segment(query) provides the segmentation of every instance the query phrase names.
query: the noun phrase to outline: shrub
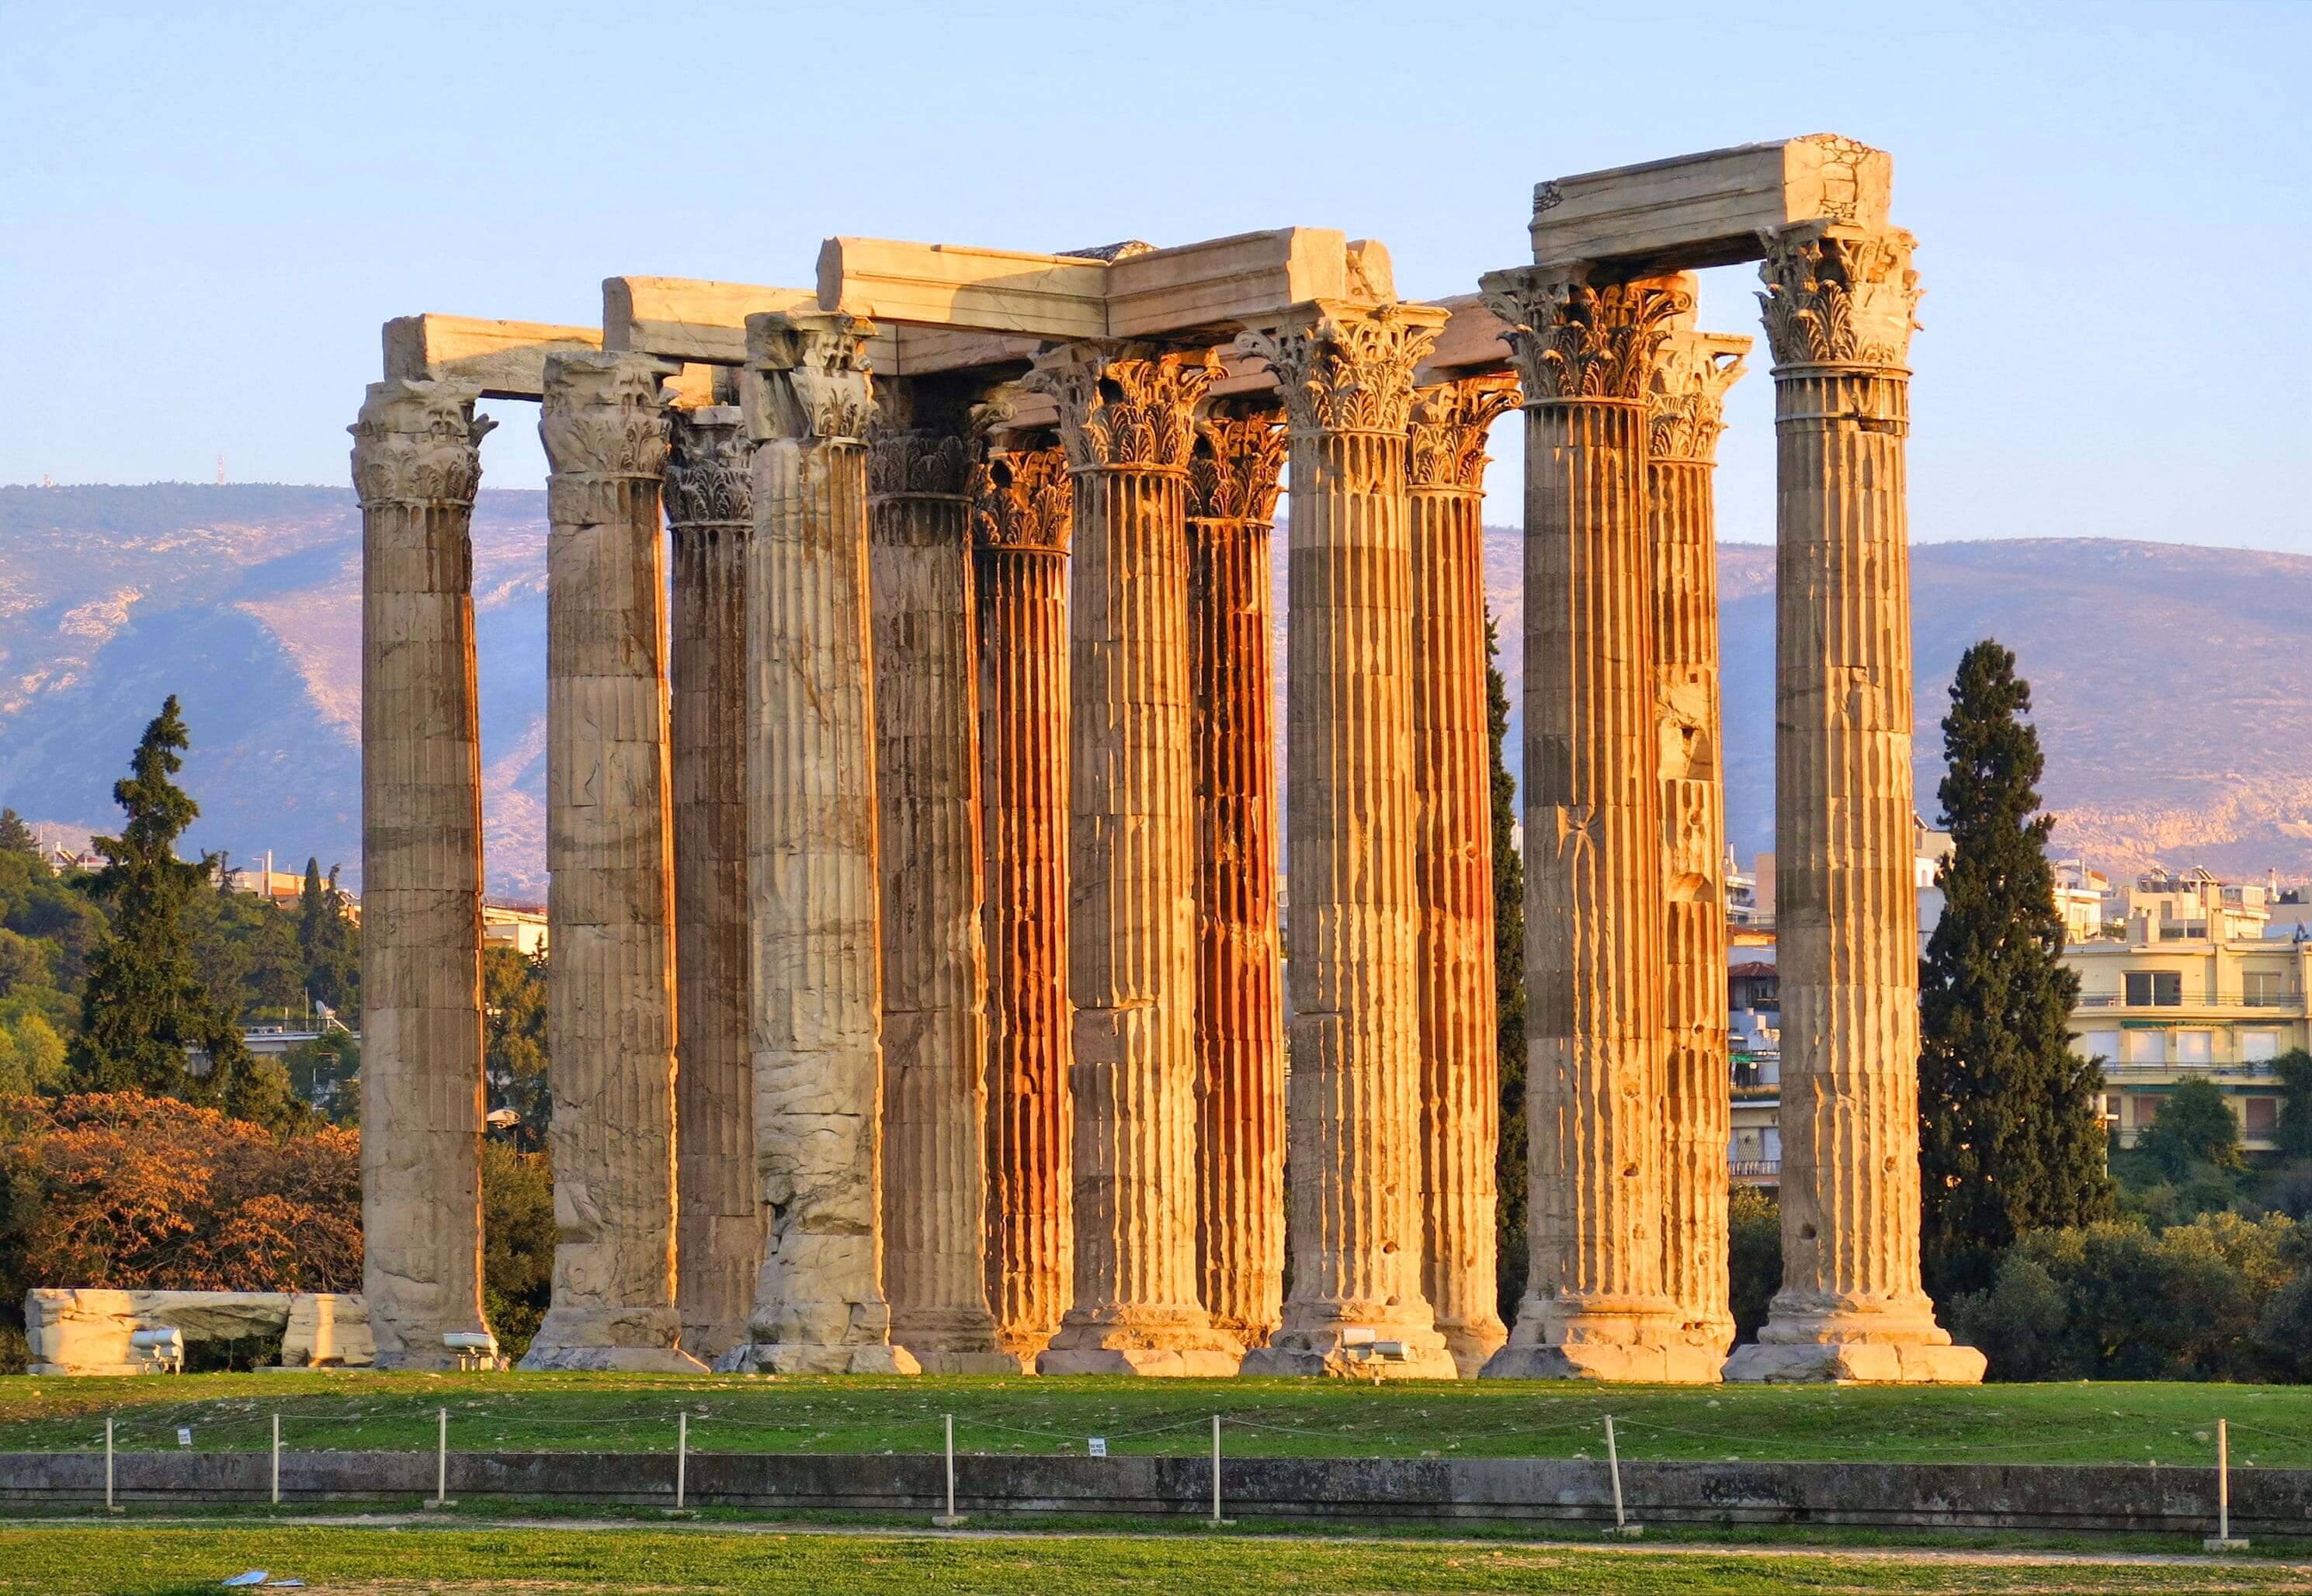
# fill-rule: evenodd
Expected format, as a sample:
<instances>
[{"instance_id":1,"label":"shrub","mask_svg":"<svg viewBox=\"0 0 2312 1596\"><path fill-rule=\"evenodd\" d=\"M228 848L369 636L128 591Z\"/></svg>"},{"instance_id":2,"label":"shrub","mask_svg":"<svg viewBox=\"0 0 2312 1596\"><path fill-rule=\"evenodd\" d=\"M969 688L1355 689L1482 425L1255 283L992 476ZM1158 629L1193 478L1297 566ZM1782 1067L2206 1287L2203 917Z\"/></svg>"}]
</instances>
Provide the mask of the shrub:
<instances>
[{"instance_id":1,"label":"shrub","mask_svg":"<svg viewBox=\"0 0 2312 1596\"><path fill-rule=\"evenodd\" d=\"M1730 1303L1738 1342L1752 1342L1765 1321L1772 1297L1779 1288L1782 1275L1781 1223L1778 1203L1756 1187L1735 1186L1729 1194L1729 1256Z\"/></svg>"}]
</instances>

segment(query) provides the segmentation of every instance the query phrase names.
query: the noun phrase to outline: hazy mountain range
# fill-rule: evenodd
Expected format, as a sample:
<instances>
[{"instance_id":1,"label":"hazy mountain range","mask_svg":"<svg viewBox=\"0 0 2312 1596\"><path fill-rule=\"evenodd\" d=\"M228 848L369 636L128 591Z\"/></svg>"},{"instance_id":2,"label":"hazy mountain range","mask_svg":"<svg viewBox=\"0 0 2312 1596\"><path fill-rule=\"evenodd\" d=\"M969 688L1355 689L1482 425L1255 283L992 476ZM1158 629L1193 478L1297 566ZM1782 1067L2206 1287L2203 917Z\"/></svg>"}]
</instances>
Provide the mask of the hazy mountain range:
<instances>
[{"instance_id":1,"label":"hazy mountain range","mask_svg":"<svg viewBox=\"0 0 2312 1596\"><path fill-rule=\"evenodd\" d=\"M109 795L139 732L171 691L180 696L195 742L184 777L204 810L191 842L245 862L270 847L279 868L300 868L308 854L359 871L359 525L348 490L300 486L0 487L0 802L59 828L111 829L117 816ZM2199 864L2232 875L2312 877L2312 703L2298 674L2312 655L2312 557L2080 538L1919 545L1913 557L1920 805L1931 819L1949 673L1966 644L1990 635L2015 648L2034 687L2058 846L2107 869ZM535 899L543 893L545 495L486 489L476 512L476 557L489 877L501 894ZM1743 856L1772 845L1773 550L1728 544L1720 549L1730 839ZM1489 540L1489 588L1511 639L1520 601L1516 532L1494 528Z\"/></svg>"}]
</instances>

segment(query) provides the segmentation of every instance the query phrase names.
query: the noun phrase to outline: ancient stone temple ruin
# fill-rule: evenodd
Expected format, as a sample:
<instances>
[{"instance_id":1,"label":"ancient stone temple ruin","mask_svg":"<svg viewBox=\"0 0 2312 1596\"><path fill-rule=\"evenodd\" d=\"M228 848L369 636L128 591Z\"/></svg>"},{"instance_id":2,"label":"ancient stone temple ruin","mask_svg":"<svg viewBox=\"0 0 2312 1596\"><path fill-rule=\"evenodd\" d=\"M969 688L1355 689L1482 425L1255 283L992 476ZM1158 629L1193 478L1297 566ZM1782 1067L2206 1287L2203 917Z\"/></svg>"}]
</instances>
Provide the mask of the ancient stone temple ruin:
<instances>
[{"instance_id":1,"label":"ancient stone temple ruin","mask_svg":"<svg viewBox=\"0 0 2312 1596\"><path fill-rule=\"evenodd\" d=\"M537 1368L1558 1376L1616 1380L1975 1380L1983 1360L1939 1330L1919 1281L1905 438L1913 241L1888 223L1888 157L1826 135L1545 182L1531 214L1532 260L1435 303L1400 298L1384 246L1313 227L1048 253L830 238L809 287L613 277L599 329L419 315L386 325L386 368L352 430L364 524L365 1303L381 1366L446 1367L443 1335L480 1329L480 773L469 531L487 398L537 400L549 465L548 811L556 1251L551 1309L525 1363ZM1779 884L1784 999L1785 1280L1758 1344L1730 1352L1725 1206L1729 1101L1712 454L1750 339L1695 326L1693 270L1758 259L1777 409ZM1521 406L1526 436L1524 798L1530 1285L1510 1328L1495 1308L1497 1095L1482 513L1487 429ZM1287 482L1283 725L1276 725L1272 531Z\"/></svg>"}]
</instances>

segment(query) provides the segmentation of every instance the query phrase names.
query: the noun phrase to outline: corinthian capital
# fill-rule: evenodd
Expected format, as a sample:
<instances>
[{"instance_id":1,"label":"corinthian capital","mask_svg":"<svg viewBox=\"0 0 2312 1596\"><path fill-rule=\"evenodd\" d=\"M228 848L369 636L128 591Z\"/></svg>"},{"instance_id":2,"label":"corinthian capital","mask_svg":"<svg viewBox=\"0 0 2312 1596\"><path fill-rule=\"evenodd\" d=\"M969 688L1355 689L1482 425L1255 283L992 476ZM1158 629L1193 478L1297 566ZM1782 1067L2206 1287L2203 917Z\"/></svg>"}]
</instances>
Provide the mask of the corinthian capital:
<instances>
[{"instance_id":1,"label":"corinthian capital","mask_svg":"<svg viewBox=\"0 0 2312 1596\"><path fill-rule=\"evenodd\" d=\"M801 442L864 443L875 415L875 400L864 346L876 329L869 320L836 311L758 312L747 317L749 429L758 442L779 439Z\"/></svg>"},{"instance_id":2,"label":"corinthian capital","mask_svg":"<svg viewBox=\"0 0 2312 1596\"><path fill-rule=\"evenodd\" d=\"M1556 269L1526 268L1489 274L1482 281L1485 305L1505 324L1505 336L1528 404L1581 399L1641 400L1647 396L1652 367L1671 321L1693 309L1693 280L1686 276L1593 285Z\"/></svg>"},{"instance_id":3,"label":"corinthian capital","mask_svg":"<svg viewBox=\"0 0 2312 1596\"><path fill-rule=\"evenodd\" d=\"M1757 295L1776 368L1826 364L1903 369L1921 291L1910 262L1914 241L1908 232L1895 229L1861 230L1816 223L1761 234L1767 251L1760 268L1766 289Z\"/></svg>"},{"instance_id":4,"label":"corinthian capital","mask_svg":"<svg viewBox=\"0 0 2312 1596\"><path fill-rule=\"evenodd\" d=\"M664 504L669 522L678 530L706 526L751 528L751 460L754 445L745 432L743 412L736 406L716 406L674 413L664 491Z\"/></svg>"},{"instance_id":5,"label":"corinthian capital","mask_svg":"<svg viewBox=\"0 0 2312 1596\"><path fill-rule=\"evenodd\" d=\"M873 495L961 496L968 490L972 452L968 441L959 434L928 429L902 429L878 424L869 433L869 491Z\"/></svg>"},{"instance_id":6,"label":"corinthian capital","mask_svg":"<svg viewBox=\"0 0 2312 1596\"><path fill-rule=\"evenodd\" d=\"M1245 409L1211 409L1197 422L1198 441L1190 462L1188 512L1190 518L1264 524L1273 521L1287 443L1281 413L1271 407Z\"/></svg>"},{"instance_id":7,"label":"corinthian capital","mask_svg":"<svg viewBox=\"0 0 2312 1596\"><path fill-rule=\"evenodd\" d=\"M1301 434L1362 431L1404 434L1412 403L1414 369L1430 349L1445 320L1445 312L1433 307L1391 303L1374 307L1319 301L1298 307L1291 318L1274 328L1245 332L1238 340L1239 349L1264 358L1274 372L1292 432Z\"/></svg>"},{"instance_id":8,"label":"corinthian capital","mask_svg":"<svg viewBox=\"0 0 2312 1596\"><path fill-rule=\"evenodd\" d=\"M545 366L539 434L553 472L558 476L661 478L668 448L670 404L661 388L662 380L679 372L677 364L646 355L587 352L548 355Z\"/></svg>"},{"instance_id":9,"label":"corinthian capital","mask_svg":"<svg viewBox=\"0 0 2312 1596\"><path fill-rule=\"evenodd\" d=\"M1519 403L1517 382L1505 377L1482 375L1416 390L1411 413L1407 485L1482 489L1487 434L1491 423Z\"/></svg>"},{"instance_id":10,"label":"corinthian capital","mask_svg":"<svg viewBox=\"0 0 2312 1596\"><path fill-rule=\"evenodd\" d=\"M354 481L362 504L394 503L471 505L479 482L478 443L496 423L474 414L478 387L446 381L396 380L370 384L356 423L347 429L355 440L351 454Z\"/></svg>"},{"instance_id":11,"label":"corinthian capital","mask_svg":"<svg viewBox=\"0 0 2312 1596\"><path fill-rule=\"evenodd\" d=\"M1073 480L1067 454L1061 447L994 453L972 470L972 538L982 548L1062 553L1068 551L1073 516Z\"/></svg>"},{"instance_id":12,"label":"corinthian capital","mask_svg":"<svg viewBox=\"0 0 2312 1596\"><path fill-rule=\"evenodd\" d=\"M1124 466L1186 470L1195 441L1196 406L1217 372L1210 355L1203 353L1160 353L1140 346L1112 343L1081 343L1064 346L1040 359L1024 381L1028 389L1050 396L1060 409L1060 437L1071 463L1077 470Z\"/></svg>"},{"instance_id":13,"label":"corinthian capital","mask_svg":"<svg viewBox=\"0 0 2312 1596\"><path fill-rule=\"evenodd\" d=\"M1673 330L1661 346L1649 396L1650 453L1656 460L1712 460L1719 434L1724 430L1723 406L1725 393L1744 373L1744 363L1753 341L1746 337L1701 332L1687 327Z\"/></svg>"}]
</instances>

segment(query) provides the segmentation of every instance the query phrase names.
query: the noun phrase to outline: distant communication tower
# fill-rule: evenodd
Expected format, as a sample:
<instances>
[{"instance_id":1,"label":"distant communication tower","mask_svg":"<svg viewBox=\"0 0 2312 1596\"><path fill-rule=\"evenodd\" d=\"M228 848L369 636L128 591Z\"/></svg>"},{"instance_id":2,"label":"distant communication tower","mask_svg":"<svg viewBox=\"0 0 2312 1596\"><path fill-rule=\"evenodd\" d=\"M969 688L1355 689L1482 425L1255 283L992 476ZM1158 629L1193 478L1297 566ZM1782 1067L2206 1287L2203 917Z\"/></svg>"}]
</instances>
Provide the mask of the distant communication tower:
<instances>
[{"instance_id":1,"label":"distant communication tower","mask_svg":"<svg viewBox=\"0 0 2312 1596\"><path fill-rule=\"evenodd\" d=\"M223 486L226 483L226 474L225 457L221 453L217 456L215 479L216 485Z\"/></svg>"}]
</instances>

